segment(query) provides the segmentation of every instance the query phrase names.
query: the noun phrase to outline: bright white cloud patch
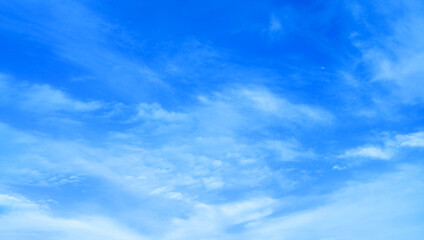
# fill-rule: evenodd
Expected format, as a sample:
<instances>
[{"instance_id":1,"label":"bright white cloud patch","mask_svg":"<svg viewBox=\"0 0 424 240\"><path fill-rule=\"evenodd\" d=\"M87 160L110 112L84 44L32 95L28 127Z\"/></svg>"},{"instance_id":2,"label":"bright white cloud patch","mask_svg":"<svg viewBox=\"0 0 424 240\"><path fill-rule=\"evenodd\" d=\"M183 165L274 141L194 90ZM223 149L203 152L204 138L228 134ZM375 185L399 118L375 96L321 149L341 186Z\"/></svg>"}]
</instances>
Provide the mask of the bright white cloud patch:
<instances>
[{"instance_id":1,"label":"bright white cloud patch","mask_svg":"<svg viewBox=\"0 0 424 240\"><path fill-rule=\"evenodd\" d=\"M419 147L424 147L424 132L415 132L417 133L413 133L405 135L397 135L396 138L397 142L401 145L400 146Z\"/></svg>"},{"instance_id":2,"label":"bright white cloud patch","mask_svg":"<svg viewBox=\"0 0 424 240\"><path fill-rule=\"evenodd\" d=\"M424 147L424 132L416 132L414 133L406 134L402 135L400 134L393 137L389 138L382 139L382 143L383 147L371 146L363 146L356 148L348 150L343 154L338 157L345 158L366 158L386 160L394 158L399 152L406 151L408 150L407 147L414 148L419 148Z\"/></svg>"},{"instance_id":3,"label":"bright white cloud patch","mask_svg":"<svg viewBox=\"0 0 424 240\"><path fill-rule=\"evenodd\" d=\"M362 147L355 149L349 150L344 154L340 157L358 157L373 158L386 160L391 158L391 155L390 150L384 150L378 147L374 147L370 146L371 147Z\"/></svg>"}]
</instances>

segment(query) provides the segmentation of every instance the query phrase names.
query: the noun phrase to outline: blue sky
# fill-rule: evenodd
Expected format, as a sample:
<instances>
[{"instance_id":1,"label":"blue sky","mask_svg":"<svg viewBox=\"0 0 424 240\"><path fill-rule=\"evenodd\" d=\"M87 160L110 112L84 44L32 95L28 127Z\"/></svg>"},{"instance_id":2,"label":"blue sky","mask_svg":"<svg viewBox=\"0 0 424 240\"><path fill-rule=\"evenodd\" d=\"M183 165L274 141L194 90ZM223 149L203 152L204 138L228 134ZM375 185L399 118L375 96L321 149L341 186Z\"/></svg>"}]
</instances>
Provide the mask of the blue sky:
<instances>
[{"instance_id":1,"label":"blue sky","mask_svg":"<svg viewBox=\"0 0 424 240\"><path fill-rule=\"evenodd\" d=\"M333 239L421 239L424 234L424 71L424 3L413 0L391 1L163 1L14 0L0 2L0 239L90 239L115 240L268 239L272 240Z\"/></svg>"}]
</instances>

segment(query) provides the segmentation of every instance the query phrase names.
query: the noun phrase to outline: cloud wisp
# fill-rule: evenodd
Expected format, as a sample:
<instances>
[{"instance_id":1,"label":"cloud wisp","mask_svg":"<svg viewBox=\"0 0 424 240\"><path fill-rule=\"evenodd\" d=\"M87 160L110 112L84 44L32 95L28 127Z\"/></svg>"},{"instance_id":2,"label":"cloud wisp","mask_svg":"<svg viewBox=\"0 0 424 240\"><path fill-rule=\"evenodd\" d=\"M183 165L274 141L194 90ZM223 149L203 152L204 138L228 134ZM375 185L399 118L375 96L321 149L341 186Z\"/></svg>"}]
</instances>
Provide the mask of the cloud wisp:
<instances>
[{"instance_id":1,"label":"cloud wisp","mask_svg":"<svg viewBox=\"0 0 424 240\"><path fill-rule=\"evenodd\" d=\"M80 239L107 239L113 240L117 239L132 240L143 240L147 239L138 233L107 218L92 216L80 216L76 218L57 217L51 215L46 207L38 204L22 197L4 194L0 194L0 206L5 212L0 217L0 237L7 239L15 239L30 238L39 236L43 236L43 239L61 239L68 240L77 238Z\"/></svg>"},{"instance_id":2,"label":"cloud wisp","mask_svg":"<svg viewBox=\"0 0 424 240\"><path fill-rule=\"evenodd\" d=\"M60 90L52 88L51 86L44 84L32 84L24 82L20 82L12 81L10 77L1 74L0 79L0 83L1 105L10 107L13 104L15 108L20 108L25 111L44 113L51 113L63 111L66 112L88 112L98 110L102 108L102 103L98 101L82 101L74 99L64 92Z\"/></svg>"}]
</instances>

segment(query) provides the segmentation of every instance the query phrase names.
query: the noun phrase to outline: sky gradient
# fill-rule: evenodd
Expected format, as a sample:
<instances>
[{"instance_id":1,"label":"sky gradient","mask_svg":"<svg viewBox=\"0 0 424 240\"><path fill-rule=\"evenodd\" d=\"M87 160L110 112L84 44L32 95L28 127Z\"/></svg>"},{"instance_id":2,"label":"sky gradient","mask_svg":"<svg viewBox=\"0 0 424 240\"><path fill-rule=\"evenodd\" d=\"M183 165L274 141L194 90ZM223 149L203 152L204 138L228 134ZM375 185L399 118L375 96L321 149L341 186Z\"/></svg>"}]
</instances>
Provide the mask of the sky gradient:
<instances>
[{"instance_id":1,"label":"sky gradient","mask_svg":"<svg viewBox=\"0 0 424 240\"><path fill-rule=\"evenodd\" d=\"M231 239L308 240L352 240L356 239L419 240L424 236L424 30L424 2L416 0L336 1L164 1L14 0L0 2L0 239L87 240L221 240Z\"/></svg>"}]
</instances>

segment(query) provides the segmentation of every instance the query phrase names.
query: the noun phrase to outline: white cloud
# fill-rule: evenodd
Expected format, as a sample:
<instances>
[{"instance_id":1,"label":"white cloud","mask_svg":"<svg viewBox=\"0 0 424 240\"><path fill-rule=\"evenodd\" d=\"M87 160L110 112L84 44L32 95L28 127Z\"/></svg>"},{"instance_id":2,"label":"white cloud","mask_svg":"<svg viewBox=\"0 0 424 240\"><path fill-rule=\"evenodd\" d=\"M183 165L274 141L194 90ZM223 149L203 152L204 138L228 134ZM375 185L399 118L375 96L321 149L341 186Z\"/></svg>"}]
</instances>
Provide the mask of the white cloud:
<instances>
[{"instance_id":1,"label":"white cloud","mask_svg":"<svg viewBox=\"0 0 424 240\"><path fill-rule=\"evenodd\" d=\"M417 133L413 133L405 135L398 135L396 136L396 140L400 146L417 147L424 147L424 132L415 132Z\"/></svg>"},{"instance_id":2,"label":"white cloud","mask_svg":"<svg viewBox=\"0 0 424 240\"><path fill-rule=\"evenodd\" d=\"M311 150L307 150L303 149L304 150L300 151L302 148L300 144L294 141L287 141L267 140L269 141L265 141L261 144L261 148L268 150L270 153L275 154L275 155L279 160L284 161L293 161L304 158L311 158L315 156L315 155Z\"/></svg>"},{"instance_id":3,"label":"white cloud","mask_svg":"<svg viewBox=\"0 0 424 240\"><path fill-rule=\"evenodd\" d=\"M417 148L424 147L424 132L414 132L416 133L404 134L405 135L400 134L390 138L385 137L382 141L383 147L372 146L372 145L363 146L345 151L346 152L338 157L342 158L372 158L376 159L387 160L391 159L397 155L397 153L403 150L407 150L406 147L411 147Z\"/></svg>"},{"instance_id":4,"label":"white cloud","mask_svg":"<svg viewBox=\"0 0 424 240\"><path fill-rule=\"evenodd\" d=\"M323 122L329 121L332 119L332 115L328 112L318 107L309 106L304 104L298 104L292 103L287 100L272 93L266 90L252 89L241 89L240 92L241 96L245 97L248 102L245 104L250 105L251 103L253 107L276 116L290 120L297 121L306 121L310 120L314 121Z\"/></svg>"},{"instance_id":5,"label":"white cloud","mask_svg":"<svg viewBox=\"0 0 424 240\"><path fill-rule=\"evenodd\" d=\"M157 103L150 104L144 103L140 103L137 107L137 112L136 116L131 119L134 120L158 120L167 121L171 122L184 120L184 119L188 117L184 114L175 112L170 112L165 110Z\"/></svg>"},{"instance_id":6,"label":"white cloud","mask_svg":"<svg viewBox=\"0 0 424 240\"><path fill-rule=\"evenodd\" d=\"M2 75L0 77L0 93L2 96L0 99L0 104L5 105L8 107L13 107L22 109L26 111L39 112L41 113L63 111L74 112L84 112L93 111L101 108L102 106L100 102L91 101L87 102L77 100L72 98L62 91L55 89L48 85L29 84L22 82L11 81L9 77Z\"/></svg>"},{"instance_id":7,"label":"white cloud","mask_svg":"<svg viewBox=\"0 0 424 240\"><path fill-rule=\"evenodd\" d=\"M319 107L309 105L300 103L293 103L285 98L274 93L265 88L259 87L252 87L248 88L237 88L215 94L215 99L207 99L203 98L203 101L210 105L213 104L217 107L229 112L230 111L237 115L232 117L236 118L241 114L251 116L244 116L248 121L248 118L257 119L273 117L279 118L284 120L287 122L294 122L303 124L314 123L330 123L333 119L333 115L327 111ZM280 124L284 124L282 121Z\"/></svg>"},{"instance_id":8,"label":"white cloud","mask_svg":"<svg viewBox=\"0 0 424 240\"><path fill-rule=\"evenodd\" d=\"M231 196L224 196L223 192L266 187L278 182L274 188L279 190L291 188L294 181L278 170L274 170L268 166L268 158L279 160L295 160L302 157L309 157L313 154L303 150L302 145L294 140L281 141L268 136L252 141L246 141L240 134L245 126L250 126L254 134L269 126L287 127L294 123L301 128L304 123L327 122L326 113L321 117L314 116L321 113L319 109L311 106L293 103L265 89L252 88L227 90L205 98L187 109L183 108L178 112L167 111L158 104L149 104L143 103L130 110L139 121L132 121L129 129L119 131L94 143L82 140L65 140L42 134L23 132L6 125L0 125L0 153L9 159L7 168L0 167L0 178L3 184L17 184L48 189L56 188L67 189L76 184L94 188L88 179L94 179L120 193L127 194L143 203L148 202L152 205L141 206L137 211L150 213L147 225L156 222L167 225L170 218L181 217L181 212L199 214L192 205L201 204L206 198L211 202L218 199L225 202L230 202ZM218 212L218 218L228 222L228 225L217 226L221 231L234 223L242 224L264 218L272 213L272 209L265 200L258 199L248 203L241 201L216 206L210 203L206 207ZM59 107L50 107L45 109L60 109L79 108L65 101L60 101ZM176 236L187 236L187 229L181 232L175 227ZM40 222L45 221L29 215L28 219ZM21 89L33 89L35 85L24 85ZM200 236L205 236L202 229L198 229ZM260 202L258 207L254 201ZM137 223L139 227L145 223ZM205 223L205 227L213 227ZM167 219L161 219L165 214ZM170 234L169 239L175 236Z\"/></svg>"},{"instance_id":9,"label":"white cloud","mask_svg":"<svg viewBox=\"0 0 424 240\"><path fill-rule=\"evenodd\" d=\"M424 208L421 200L424 195L424 182L422 178L422 166L401 166L397 171L384 174L377 177L372 180L358 180L332 193L319 197L318 203L308 208L295 211L289 210L299 201L305 201L305 196L292 199L283 199L259 198L214 205L198 204L193 212L186 218L175 219L168 231L157 239L248 239L292 240L323 239L340 239L344 240L363 239L381 239L396 240L405 238L419 240L424 232Z\"/></svg>"},{"instance_id":10,"label":"white cloud","mask_svg":"<svg viewBox=\"0 0 424 240\"><path fill-rule=\"evenodd\" d=\"M280 39L286 35L298 29L301 24L299 24L300 19L298 15L297 11L292 10L287 4L286 6L278 9L273 9L273 12L270 14L269 19L267 26L262 31L266 32L268 36L271 41Z\"/></svg>"},{"instance_id":11,"label":"white cloud","mask_svg":"<svg viewBox=\"0 0 424 240\"><path fill-rule=\"evenodd\" d=\"M107 218L96 216L80 216L77 218L68 217L68 218L52 216L46 208L24 198L5 194L0 194L0 207L6 210L4 214L0 212L0 237L3 239L15 240L20 239L42 239L51 240L56 239L69 240L73 239L94 240L100 239L111 240L139 240L146 239L134 231Z\"/></svg>"},{"instance_id":12,"label":"white cloud","mask_svg":"<svg viewBox=\"0 0 424 240\"><path fill-rule=\"evenodd\" d=\"M65 2L16 0L11 4L4 4L0 2L1 7L15 16L15 18L5 17L0 24L0 28L19 33L24 38L46 45L51 51L64 59L88 71L90 76L94 77L89 81L98 81L104 88L134 99L139 99L140 91L133 91L135 87L145 90L145 94L154 87L162 87L166 85L160 78L159 74L154 71L139 60L135 60L116 50L119 44L130 46L134 43L130 32L115 23L109 23L89 8L77 1L70 0ZM143 87L139 88L142 82ZM81 76L73 76L77 78Z\"/></svg>"},{"instance_id":13,"label":"white cloud","mask_svg":"<svg viewBox=\"0 0 424 240\"><path fill-rule=\"evenodd\" d=\"M285 110L279 103L279 98L273 95L270 101L276 103L276 109L263 108L263 102L258 106L251 104L251 99L236 91L230 94L215 96L205 102L201 102L189 111L173 112L164 110L157 104L140 104L136 109L135 119L153 121L146 124L142 122L134 128L115 133L97 143L59 140L49 136L24 133L6 125L0 128L1 134L11 136L2 140L4 154L16 160L1 172L7 182L12 179L23 184L42 186L68 185L84 180L84 176L96 177L106 181L111 181L123 186L122 190L127 191L137 196L152 193L159 198L187 200L203 196L209 192L217 192L227 189L241 189L267 184L275 179L290 181L277 171L274 171L266 165L268 158L279 161L294 160L313 156L312 152L302 150L302 145L293 140L283 141L265 137L256 141L246 141L239 137L240 126L256 125L254 131L259 131L266 126L283 125L288 116L280 117L280 109ZM260 119L267 119L270 115L276 118L267 122ZM305 121L316 121L305 116ZM27 140L17 142L18 138Z\"/></svg>"},{"instance_id":14,"label":"white cloud","mask_svg":"<svg viewBox=\"0 0 424 240\"><path fill-rule=\"evenodd\" d=\"M30 201L24 198L5 194L0 194L0 206L5 209L15 211L24 211L28 210L33 211L40 211L42 207L37 204Z\"/></svg>"},{"instance_id":15,"label":"white cloud","mask_svg":"<svg viewBox=\"0 0 424 240\"><path fill-rule=\"evenodd\" d=\"M49 111L74 111L78 112L91 111L101 108L101 104L98 102L85 102L77 100L71 98L66 94L62 91L54 89L47 85L33 85L23 91L21 90L23 99L22 100L22 107L28 110L34 110Z\"/></svg>"},{"instance_id":16,"label":"white cloud","mask_svg":"<svg viewBox=\"0 0 424 240\"><path fill-rule=\"evenodd\" d=\"M229 239L228 229L239 224L246 224L253 221L257 221L265 218L273 213L272 207L275 203L275 200L268 198L258 198L242 201L219 205L198 204L196 205L193 213L186 219L174 219L174 220L169 231L164 234L164 236L158 238L165 240L172 239L176 240L181 239Z\"/></svg>"},{"instance_id":17,"label":"white cloud","mask_svg":"<svg viewBox=\"0 0 424 240\"><path fill-rule=\"evenodd\" d=\"M290 209L291 204L285 205L285 199L274 199L266 197L232 201L222 204L203 204L200 199L188 201L190 207L186 208L187 217L178 217L171 213L167 213L168 217L174 217L173 221L167 223L165 227L158 232L152 233L151 239L271 239L309 239L313 236L318 239L360 239L375 238L381 234L386 239L402 239L398 237L404 235L413 240L422 233L422 226L419 219L424 210L419 200L424 194L424 184L421 178L422 172L420 166L408 166L402 168L399 172L387 174L370 182L355 182L343 189L339 190L325 198L321 205L293 213L280 215ZM140 235L109 219L97 216L55 217L48 213L42 206L21 197L0 194L0 204L14 210L0 217L0 233L12 240L43 233L44 239L58 239L58 233L66 240L74 238L85 239L140 239ZM104 152L94 149L72 151L57 147L61 144L52 146L56 152L62 152L64 156L73 155L72 159L91 156L87 161L99 161L99 166L84 171L94 171L103 176L112 179L123 188L127 188L146 199L146 185L156 186L155 195L179 201L184 200L186 196L182 193L175 191L176 185L166 185L166 181L152 182L152 177L160 169L150 168L143 168L142 164L150 164L161 160L155 157L148 159L150 154L143 154L143 149L129 153L114 151L120 147ZM85 168L90 166L80 160L75 167ZM225 161L215 165L226 168L229 164ZM21 142L33 142L30 138L20 137ZM213 164L211 159L192 159L196 161L203 161ZM82 151L88 151L89 155L74 156ZM253 175L234 178L240 181L245 177L257 178ZM221 179L206 179L210 184ZM170 177L166 174L157 176L158 179ZM288 202L304 201L303 197ZM107 167L108 171L100 170L100 166ZM56 160L50 156L51 165ZM138 176L133 178L124 178L130 175ZM177 171L181 174L185 171L181 169ZM60 165L69 169L69 165ZM194 179L197 174L190 174ZM70 162L68 157L64 162ZM38 144L35 148L40 150Z\"/></svg>"},{"instance_id":18,"label":"white cloud","mask_svg":"<svg viewBox=\"0 0 424 240\"><path fill-rule=\"evenodd\" d=\"M363 28L375 34L370 41L358 40L353 40L354 44L362 51L364 62L371 67L373 75L372 80L381 83L391 91L391 99L394 96L403 103L415 103L424 101L424 84L423 86L424 72L422 65L424 58L424 35L421 30L424 26L424 18L422 15L422 10L424 6L421 1L376 1L367 6L375 8L367 10L385 19L377 24L368 19L366 7L362 9L358 4L354 4L353 11L357 19L361 24L365 23ZM386 29L383 34L379 29ZM356 11L359 7L362 11ZM404 14L397 14L404 11Z\"/></svg>"},{"instance_id":19,"label":"white cloud","mask_svg":"<svg viewBox=\"0 0 424 240\"><path fill-rule=\"evenodd\" d=\"M294 239L298 240L309 239L341 239L345 240L356 239L386 239L390 240L405 239L420 239L424 232L424 219L422 218L424 210L420 200L424 195L424 183L421 177L422 169L415 166L407 166L398 172L387 174L375 180L368 182L356 182L345 188L337 191L328 197L327 204L286 216L268 219L249 225L249 229L242 235L242 239L276 239L289 240Z\"/></svg>"},{"instance_id":20,"label":"white cloud","mask_svg":"<svg viewBox=\"0 0 424 240\"><path fill-rule=\"evenodd\" d=\"M280 140L265 136L253 141L247 141L238 135L247 127L255 134L268 127L286 127L294 123L300 126L304 123L326 121L330 114L317 108L301 104L294 104L264 89L258 90L239 89L224 91L204 99L188 110L183 108L180 112L167 111L158 104L140 104L134 109L135 115L130 120L135 127L123 131L115 132L98 143L58 140L53 137L24 133L5 125L0 130L4 134L12 136L2 141L5 154L16 160L4 171L4 176L26 184L49 186L61 184L72 184L84 179L85 175L98 177L124 185L125 190L137 194L148 194L158 189L165 189L154 195L169 198L190 199L205 192L259 186L275 179L291 181L267 166L267 161L293 161L314 156L313 152L303 149L302 144L292 139ZM81 111L89 109L90 103L77 101L58 93L50 87L36 87L26 84L22 89L23 95L30 99L40 95L26 93L35 88L44 93L51 91L52 103L43 110ZM16 142L17 138L33 139L28 142ZM199 192L194 194L193 188Z\"/></svg>"},{"instance_id":21,"label":"white cloud","mask_svg":"<svg viewBox=\"0 0 424 240\"><path fill-rule=\"evenodd\" d=\"M365 147L361 147L346 151L343 155L339 156L345 158L355 157L359 157L372 158L386 160L391 158L392 156L391 149L384 149L377 147L372 146L369 146Z\"/></svg>"},{"instance_id":22,"label":"white cloud","mask_svg":"<svg viewBox=\"0 0 424 240\"><path fill-rule=\"evenodd\" d=\"M279 18L274 15L271 15L270 19L269 28L269 32L274 33L272 32L277 32L282 30L282 26L281 21Z\"/></svg>"}]
</instances>

